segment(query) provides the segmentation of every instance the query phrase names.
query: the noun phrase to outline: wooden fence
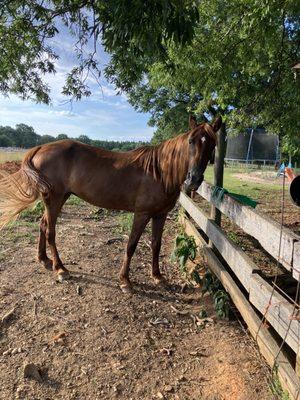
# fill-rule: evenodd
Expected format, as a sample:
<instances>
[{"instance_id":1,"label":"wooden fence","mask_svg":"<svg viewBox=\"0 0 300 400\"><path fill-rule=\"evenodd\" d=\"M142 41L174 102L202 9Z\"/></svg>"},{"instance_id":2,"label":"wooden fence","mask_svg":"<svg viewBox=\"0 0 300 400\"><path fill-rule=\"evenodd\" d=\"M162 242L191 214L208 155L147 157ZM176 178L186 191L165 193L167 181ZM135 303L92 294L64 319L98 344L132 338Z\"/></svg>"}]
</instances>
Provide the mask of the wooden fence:
<instances>
[{"instance_id":1,"label":"wooden fence","mask_svg":"<svg viewBox=\"0 0 300 400\"><path fill-rule=\"evenodd\" d=\"M188 234L194 236L198 246L203 249L207 262L214 274L218 277L229 294L246 323L250 332L257 342L261 352L271 367L276 363L279 377L283 386L287 389L290 394L291 398L300 400L300 361L300 326L299 305L297 301L293 302L276 286L271 285L262 276L258 267L251 259L236 243L232 241L220 227L204 213L192 199L182 192L179 199L186 213L181 216L181 222ZM242 204L226 193L219 205L212 197L212 187L204 181L198 190L198 194L214 205L225 215L245 232L258 240L260 244L271 256L277 260L279 256L280 262L292 279L299 280L300 264L300 237L269 218L263 214L249 207ZM222 261L204 239L205 235L209 238L221 255ZM273 335L262 321L262 315L277 334ZM279 254L279 245L281 237L281 250ZM281 346L284 341L285 346Z\"/></svg>"}]
</instances>

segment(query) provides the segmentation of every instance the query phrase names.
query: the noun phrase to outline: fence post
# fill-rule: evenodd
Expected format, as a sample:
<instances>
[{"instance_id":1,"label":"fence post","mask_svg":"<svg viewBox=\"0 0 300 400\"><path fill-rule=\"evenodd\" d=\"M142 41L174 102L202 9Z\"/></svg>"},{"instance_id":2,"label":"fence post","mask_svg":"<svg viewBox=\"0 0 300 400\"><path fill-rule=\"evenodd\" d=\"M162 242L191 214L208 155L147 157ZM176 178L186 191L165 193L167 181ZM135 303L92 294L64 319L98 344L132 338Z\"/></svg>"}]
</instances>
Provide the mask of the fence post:
<instances>
[{"instance_id":1,"label":"fence post","mask_svg":"<svg viewBox=\"0 0 300 400\"><path fill-rule=\"evenodd\" d=\"M222 123L221 127L218 133L217 145L215 153L214 174L214 185L216 186L223 187L224 163L226 152L227 141L226 132L226 127L225 123ZM219 226L221 222L221 213L216 207L212 205L211 210L210 216Z\"/></svg>"}]
</instances>

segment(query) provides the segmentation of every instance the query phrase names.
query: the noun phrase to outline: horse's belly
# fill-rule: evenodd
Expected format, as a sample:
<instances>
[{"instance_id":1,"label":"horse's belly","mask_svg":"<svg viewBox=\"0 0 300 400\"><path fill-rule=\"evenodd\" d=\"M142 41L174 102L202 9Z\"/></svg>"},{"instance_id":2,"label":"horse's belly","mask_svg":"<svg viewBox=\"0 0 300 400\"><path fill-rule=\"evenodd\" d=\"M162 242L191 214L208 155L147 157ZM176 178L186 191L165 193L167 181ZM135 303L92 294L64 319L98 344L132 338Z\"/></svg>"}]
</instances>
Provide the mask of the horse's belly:
<instances>
[{"instance_id":1,"label":"horse's belly","mask_svg":"<svg viewBox=\"0 0 300 400\"><path fill-rule=\"evenodd\" d=\"M117 210L122 210L132 212L146 212L154 215L163 212L168 211L173 207L178 196L177 194L171 195L166 194L161 183L155 181L150 177L130 176L130 174L124 175L117 178L115 174L109 174L104 178L83 182L72 192L89 203L98 207Z\"/></svg>"}]
</instances>

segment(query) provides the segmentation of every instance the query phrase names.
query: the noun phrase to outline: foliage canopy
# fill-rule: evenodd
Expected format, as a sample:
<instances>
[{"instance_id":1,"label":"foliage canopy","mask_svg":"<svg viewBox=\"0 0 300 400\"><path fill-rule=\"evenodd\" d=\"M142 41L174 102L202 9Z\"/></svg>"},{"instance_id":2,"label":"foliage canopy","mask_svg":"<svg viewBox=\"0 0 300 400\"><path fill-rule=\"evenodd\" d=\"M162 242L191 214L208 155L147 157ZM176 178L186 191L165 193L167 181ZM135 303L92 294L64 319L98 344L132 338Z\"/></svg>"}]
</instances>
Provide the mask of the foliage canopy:
<instances>
[{"instance_id":1,"label":"foliage canopy","mask_svg":"<svg viewBox=\"0 0 300 400\"><path fill-rule=\"evenodd\" d=\"M31 98L41 102L50 103L49 88L42 79L43 73L55 73L55 61L58 57L53 48L53 39L64 27L74 36L74 51L77 55L78 63L68 74L63 93L77 99L90 94L90 90L87 84L87 78L91 73L97 80L101 73L97 56L97 42L101 42L106 50L111 54L115 64L122 60L122 69L127 82L136 81L141 75L146 64L152 60L166 56L164 43L174 42L181 45L191 39L198 16L198 10L194 2L189 0L137 0L133 1L121 0L46 0L1 0L0 5L0 92L20 95L24 98Z\"/></svg>"},{"instance_id":2,"label":"foliage canopy","mask_svg":"<svg viewBox=\"0 0 300 400\"><path fill-rule=\"evenodd\" d=\"M170 132L169 126L174 117L187 123L187 112L195 112L203 119L212 117L217 114L222 114L228 126L243 132L247 126L264 126L271 132L280 134L287 146L292 142L295 147L295 140L290 138L300 135L299 114L300 94L300 80L291 68L299 58L299 26L300 18L299 7L294 1L252 0L234 0L226 2L219 0L202 0L199 4L199 19L192 42L180 48L171 42L167 47L168 63L158 61L149 68L146 78L130 89L130 101L139 110L152 113L151 124L158 126L156 140L169 136ZM183 126L178 125L173 132L178 133Z\"/></svg>"},{"instance_id":3,"label":"foliage canopy","mask_svg":"<svg viewBox=\"0 0 300 400\"><path fill-rule=\"evenodd\" d=\"M128 93L132 104L140 111L151 113L150 125L157 125L157 130L154 141L160 141L185 129L188 113L195 112L202 118L209 118L216 114L222 114L227 125L240 131L249 126L265 126L268 130L281 135L285 148L297 150L299 134L300 79L295 77L291 67L299 60L299 36L300 15L299 2L292 0L204 0L200 2L189 0L105 0L29 0L1 1L0 14L0 93L13 93L42 102L49 103L49 89L43 80L43 74L55 72L57 55L52 46L52 39L56 37L62 27L73 34L78 64L68 73L63 93L76 99L89 95L88 78L90 73L97 81L101 74L97 52L97 43L101 43L111 58L104 71L105 77L119 89Z\"/></svg>"}]
</instances>

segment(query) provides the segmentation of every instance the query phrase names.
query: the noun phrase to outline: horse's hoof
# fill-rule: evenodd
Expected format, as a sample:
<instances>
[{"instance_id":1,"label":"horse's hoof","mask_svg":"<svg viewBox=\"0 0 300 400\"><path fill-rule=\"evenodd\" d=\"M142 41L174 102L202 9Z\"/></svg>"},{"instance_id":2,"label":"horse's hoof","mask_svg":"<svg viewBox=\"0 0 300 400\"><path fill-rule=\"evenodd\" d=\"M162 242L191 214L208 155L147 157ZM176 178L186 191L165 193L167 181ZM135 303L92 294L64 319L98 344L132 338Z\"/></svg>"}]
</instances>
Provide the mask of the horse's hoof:
<instances>
[{"instance_id":1,"label":"horse's hoof","mask_svg":"<svg viewBox=\"0 0 300 400\"><path fill-rule=\"evenodd\" d=\"M130 284L120 284L121 291L125 294L132 294L133 292L133 290Z\"/></svg>"},{"instance_id":2,"label":"horse's hoof","mask_svg":"<svg viewBox=\"0 0 300 400\"><path fill-rule=\"evenodd\" d=\"M42 262L45 268L45 269L50 270L52 270L52 266L53 264L51 259L45 259L47 260L43 260Z\"/></svg>"},{"instance_id":3,"label":"horse's hoof","mask_svg":"<svg viewBox=\"0 0 300 400\"><path fill-rule=\"evenodd\" d=\"M70 277L69 271L60 269L57 273L57 281L61 283L69 279Z\"/></svg>"}]
</instances>

